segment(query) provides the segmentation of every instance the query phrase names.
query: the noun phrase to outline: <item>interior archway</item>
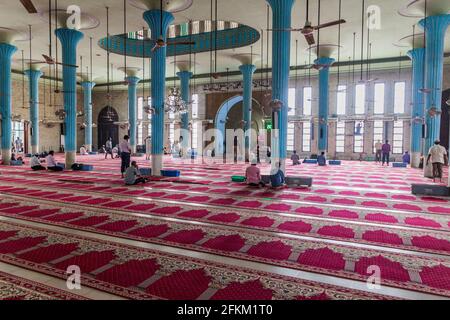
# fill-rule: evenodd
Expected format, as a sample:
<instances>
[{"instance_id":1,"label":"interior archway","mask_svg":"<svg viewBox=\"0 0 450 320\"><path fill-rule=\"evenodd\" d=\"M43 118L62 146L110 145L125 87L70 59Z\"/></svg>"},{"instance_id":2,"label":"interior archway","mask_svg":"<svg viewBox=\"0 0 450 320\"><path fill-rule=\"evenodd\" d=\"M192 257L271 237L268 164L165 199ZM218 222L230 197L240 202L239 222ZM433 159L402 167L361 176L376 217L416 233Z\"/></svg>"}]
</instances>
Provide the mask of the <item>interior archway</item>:
<instances>
[{"instance_id":1,"label":"interior archway","mask_svg":"<svg viewBox=\"0 0 450 320\"><path fill-rule=\"evenodd\" d=\"M98 118L98 146L99 148L111 137L113 141L113 146L119 143L119 130L118 125L114 124L114 123L119 121L119 117L117 111L113 107L107 106L100 111Z\"/></svg>"}]
</instances>

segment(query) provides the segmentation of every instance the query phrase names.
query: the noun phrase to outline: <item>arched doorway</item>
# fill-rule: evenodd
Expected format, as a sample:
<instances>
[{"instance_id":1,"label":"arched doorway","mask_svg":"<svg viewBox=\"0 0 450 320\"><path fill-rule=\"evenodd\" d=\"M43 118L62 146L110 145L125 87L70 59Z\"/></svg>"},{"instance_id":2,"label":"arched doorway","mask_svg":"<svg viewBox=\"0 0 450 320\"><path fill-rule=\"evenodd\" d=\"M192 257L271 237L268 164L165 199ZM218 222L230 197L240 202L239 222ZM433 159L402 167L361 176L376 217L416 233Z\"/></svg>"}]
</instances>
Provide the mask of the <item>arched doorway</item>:
<instances>
[{"instance_id":1,"label":"arched doorway","mask_svg":"<svg viewBox=\"0 0 450 320\"><path fill-rule=\"evenodd\" d=\"M114 108L109 106L105 106L101 111L98 117L98 146L99 148L111 137L113 141L113 146L119 143L119 130L118 125L113 124L119 121L119 117L118 114Z\"/></svg>"},{"instance_id":2,"label":"arched doorway","mask_svg":"<svg viewBox=\"0 0 450 320\"><path fill-rule=\"evenodd\" d=\"M219 130L215 139L215 144L216 154L224 154L224 145L226 134L226 129L236 129L242 127L241 120L242 120L243 96L235 96L228 99L222 103L216 115L215 122L215 129ZM256 99L252 99L252 128L258 131L262 127L264 119L264 114L259 103Z\"/></svg>"}]
</instances>

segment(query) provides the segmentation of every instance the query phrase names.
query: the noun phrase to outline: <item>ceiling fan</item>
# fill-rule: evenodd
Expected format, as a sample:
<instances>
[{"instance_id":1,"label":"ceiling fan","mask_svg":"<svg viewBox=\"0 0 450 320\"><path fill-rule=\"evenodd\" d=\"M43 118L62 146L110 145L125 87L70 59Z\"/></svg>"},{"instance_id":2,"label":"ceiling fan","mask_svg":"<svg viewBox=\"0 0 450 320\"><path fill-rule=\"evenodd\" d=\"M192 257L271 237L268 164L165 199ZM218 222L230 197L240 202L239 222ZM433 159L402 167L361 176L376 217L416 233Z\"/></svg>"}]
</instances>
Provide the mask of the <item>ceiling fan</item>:
<instances>
[{"instance_id":1,"label":"ceiling fan","mask_svg":"<svg viewBox=\"0 0 450 320\"><path fill-rule=\"evenodd\" d=\"M190 41L172 42L168 43L164 40L164 36L162 35L163 29L163 0L161 0L160 3L160 7L161 19L160 17L161 24L160 28L161 34L158 39L155 40L151 39L149 41L154 43L154 45L150 52L154 53L156 51L169 45L194 45L197 43Z\"/></svg>"},{"instance_id":2,"label":"ceiling fan","mask_svg":"<svg viewBox=\"0 0 450 320\"><path fill-rule=\"evenodd\" d=\"M27 11L28 13L33 14L38 13L37 9L36 8L34 5L31 0L20 0L20 1Z\"/></svg>"},{"instance_id":3,"label":"ceiling fan","mask_svg":"<svg viewBox=\"0 0 450 320\"><path fill-rule=\"evenodd\" d=\"M304 36L307 42L310 46L315 44L314 31L325 28L346 23L346 20L342 19L314 26L312 24L309 20L309 0L307 0L306 5L306 20L305 24L303 28L299 28L277 29L269 29L269 31L284 31L301 32Z\"/></svg>"},{"instance_id":4,"label":"ceiling fan","mask_svg":"<svg viewBox=\"0 0 450 320\"><path fill-rule=\"evenodd\" d=\"M44 61L40 61L30 63L32 64L39 64L46 63L46 64L54 66L55 65L59 65L67 67L78 68L78 66L77 65L67 64L62 63L57 61L53 58L47 55L43 54L42 55L43 59L44 57Z\"/></svg>"}]
</instances>

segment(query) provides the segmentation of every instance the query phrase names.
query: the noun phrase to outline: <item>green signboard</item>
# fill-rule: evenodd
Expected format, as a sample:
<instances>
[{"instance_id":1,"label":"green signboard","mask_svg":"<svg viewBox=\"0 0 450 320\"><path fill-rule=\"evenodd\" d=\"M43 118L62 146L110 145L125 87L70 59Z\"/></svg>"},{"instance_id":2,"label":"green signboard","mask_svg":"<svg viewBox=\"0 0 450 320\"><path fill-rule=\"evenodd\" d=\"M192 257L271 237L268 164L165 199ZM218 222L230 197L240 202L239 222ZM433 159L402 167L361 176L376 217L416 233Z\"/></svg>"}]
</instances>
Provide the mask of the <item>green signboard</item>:
<instances>
[{"instance_id":1,"label":"green signboard","mask_svg":"<svg viewBox=\"0 0 450 320\"><path fill-rule=\"evenodd\" d=\"M273 128L273 126L272 119L268 119L264 121L264 126L266 130L272 130Z\"/></svg>"}]
</instances>

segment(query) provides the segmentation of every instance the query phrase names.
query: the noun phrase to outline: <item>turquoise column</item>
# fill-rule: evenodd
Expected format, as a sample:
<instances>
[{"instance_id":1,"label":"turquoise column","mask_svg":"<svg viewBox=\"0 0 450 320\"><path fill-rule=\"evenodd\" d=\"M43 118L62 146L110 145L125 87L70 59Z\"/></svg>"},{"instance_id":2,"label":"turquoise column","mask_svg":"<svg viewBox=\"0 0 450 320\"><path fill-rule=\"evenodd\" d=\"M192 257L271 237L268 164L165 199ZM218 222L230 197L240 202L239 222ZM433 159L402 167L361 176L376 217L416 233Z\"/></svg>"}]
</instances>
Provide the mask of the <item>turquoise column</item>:
<instances>
[{"instance_id":1,"label":"turquoise column","mask_svg":"<svg viewBox=\"0 0 450 320\"><path fill-rule=\"evenodd\" d=\"M11 61L13 54L18 50L15 46L5 43L0 43L0 101L1 123L1 135L2 161L4 165L9 165L11 160L12 130L12 125L11 118L12 114L11 97Z\"/></svg>"},{"instance_id":2,"label":"turquoise column","mask_svg":"<svg viewBox=\"0 0 450 320\"><path fill-rule=\"evenodd\" d=\"M81 83L84 95L84 105L85 125L86 123L85 132L85 146L88 152L92 152L92 128L93 124L92 113L92 91L96 84L93 82L85 81Z\"/></svg>"},{"instance_id":3,"label":"turquoise column","mask_svg":"<svg viewBox=\"0 0 450 320\"><path fill-rule=\"evenodd\" d=\"M54 32L60 41L62 46L62 63L67 65L63 65L63 79L64 101L64 108L66 113L65 122L65 160L66 168L70 168L76 161L76 153L77 145L76 141L77 127L77 79L76 74L77 68L68 65L76 65L77 61L77 45L83 37L83 33L77 30L64 28L60 28Z\"/></svg>"},{"instance_id":4,"label":"turquoise column","mask_svg":"<svg viewBox=\"0 0 450 320\"><path fill-rule=\"evenodd\" d=\"M318 151L327 153L328 147L328 126L329 104L329 68L336 60L328 57L322 57L315 60L315 64L324 66L319 70L319 108L318 112L319 122L319 128Z\"/></svg>"},{"instance_id":5,"label":"turquoise column","mask_svg":"<svg viewBox=\"0 0 450 320\"><path fill-rule=\"evenodd\" d=\"M152 106L155 110L155 112L152 116L152 174L156 176L160 176L163 165L164 133L165 110L164 106L166 86L165 80L166 74L166 48L162 47L153 53L151 61L151 80ZM172 14L168 12L159 10L149 10L144 13L143 17L149 26L153 38L156 39L160 37L166 40L169 25L173 22L174 18Z\"/></svg>"},{"instance_id":6,"label":"turquoise column","mask_svg":"<svg viewBox=\"0 0 450 320\"><path fill-rule=\"evenodd\" d=\"M272 145L278 145L278 148L272 148L272 157L276 160L278 157L282 169L285 173L285 162L287 155L287 136L288 114L288 97L289 83L290 61L291 39L291 31L284 32L273 32L272 39L272 99L281 101L283 105L280 110L274 111L272 117L278 119L277 123L274 122L274 130L272 132ZM291 20L292 8L295 0L266 0L272 8L273 29L286 29L291 28ZM277 161L272 161L272 169L275 166ZM278 134L274 133L278 130Z\"/></svg>"},{"instance_id":7,"label":"turquoise column","mask_svg":"<svg viewBox=\"0 0 450 320\"><path fill-rule=\"evenodd\" d=\"M244 122L245 142L245 158L246 162L250 162L251 139L252 109L252 99L253 79L253 75L256 70L256 66L249 64L241 65L239 68L243 75L243 118Z\"/></svg>"},{"instance_id":8,"label":"turquoise column","mask_svg":"<svg viewBox=\"0 0 450 320\"><path fill-rule=\"evenodd\" d=\"M180 79L181 85L181 92L182 98L187 104L191 100L190 93L190 79L192 78L193 74L192 72L186 71L182 71L177 73L177 75ZM189 130L189 112L188 112L181 115L181 129L188 130ZM187 143L189 139L187 138L189 137L183 137L183 143Z\"/></svg>"},{"instance_id":9,"label":"turquoise column","mask_svg":"<svg viewBox=\"0 0 450 320\"><path fill-rule=\"evenodd\" d=\"M411 142L411 163L412 167L419 168L420 157L423 151L422 148L422 127L423 123L422 120L424 116L424 94L420 89L424 88L424 79L425 67L424 63L425 53L425 48L416 48L409 51L407 54L412 61L412 111Z\"/></svg>"},{"instance_id":10,"label":"turquoise column","mask_svg":"<svg viewBox=\"0 0 450 320\"><path fill-rule=\"evenodd\" d=\"M440 117L442 94L443 76L444 46L445 34L447 29L450 24L450 14L432 16L422 20L418 23L424 28L426 35L426 56L425 67L426 73L425 84L425 88L431 90L425 97L426 108L428 112L434 106L438 112L436 115L432 116L427 112L426 116L427 132L427 136L425 142L425 153L428 153L429 148L434 144L434 141L440 138L440 134L441 116Z\"/></svg>"},{"instance_id":11,"label":"turquoise column","mask_svg":"<svg viewBox=\"0 0 450 320\"><path fill-rule=\"evenodd\" d=\"M130 142L132 153L136 153L137 137L137 85L141 78L134 76L130 76L126 78L128 85L128 111L130 127Z\"/></svg>"},{"instance_id":12,"label":"turquoise column","mask_svg":"<svg viewBox=\"0 0 450 320\"><path fill-rule=\"evenodd\" d=\"M34 70L30 69L25 71L25 75L29 78L29 95L30 115L31 129L32 127L31 138L31 146L33 154L39 153L39 80L43 74L40 70Z\"/></svg>"}]
</instances>

